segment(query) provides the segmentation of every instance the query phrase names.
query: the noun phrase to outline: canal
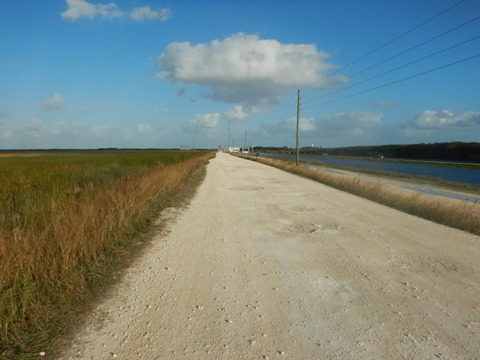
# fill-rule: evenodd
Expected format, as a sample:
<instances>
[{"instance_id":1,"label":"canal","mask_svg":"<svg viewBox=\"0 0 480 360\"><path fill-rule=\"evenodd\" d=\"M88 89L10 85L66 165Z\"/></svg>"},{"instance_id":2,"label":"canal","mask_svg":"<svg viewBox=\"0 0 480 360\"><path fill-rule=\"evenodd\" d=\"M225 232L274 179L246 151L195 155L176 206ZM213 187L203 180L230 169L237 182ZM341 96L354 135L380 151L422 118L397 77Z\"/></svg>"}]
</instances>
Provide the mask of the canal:
<instances>
[{"instance_id":1,"label":"canal","mask_svg":"<svg viewBox=\"0 0 480 360\"><path fill-rule=\"evenodd\" d=\"M343 158L327 156L301 155L300 160L321 163L329 165L349 167L355 169L373 170L417 176L421 176L473 185L480 185L480 165L476 168L465 168L450 166L447 164L438 165L421 163L417 164L411 163L405 163L390 161L387 159L374 159ZM261 154L266 156L286 158L295 160L295 156L291 155L265 154Z\"/></svg>"}]
</instances>

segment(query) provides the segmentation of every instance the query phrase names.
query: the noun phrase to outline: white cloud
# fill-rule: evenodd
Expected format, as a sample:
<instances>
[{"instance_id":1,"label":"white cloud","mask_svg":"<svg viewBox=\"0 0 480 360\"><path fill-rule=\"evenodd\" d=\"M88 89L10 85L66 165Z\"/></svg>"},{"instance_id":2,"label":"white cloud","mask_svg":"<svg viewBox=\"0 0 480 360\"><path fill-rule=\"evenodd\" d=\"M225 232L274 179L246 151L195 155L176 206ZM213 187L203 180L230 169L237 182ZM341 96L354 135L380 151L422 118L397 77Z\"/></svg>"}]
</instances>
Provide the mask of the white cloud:
<instances>
[{"instance_id":1,"label":"white cloud","mask_svg":"<svg viewBox=\"0 0 480 360\"><path fill-rule=\"evenodd\" d=\"M257 103L261 100L276 98L290 88L312 86L319 88L335 82L347 80L342 77L331 78L326 74L337 67L326 62L330 55L322 51L318 51L314 44L283 44L273 39L262 40L256 35L249 35L238 33L221 40L214 40L209 43L194 45L188 42L171 42L158 60L159 71L157 77L172 82L202 85L210 89L209 97L221 101L233 103Z\"/></svg>"},{"instance_id":2,"label":"white cloud","mask_svg":"<svg viewBox=\"0 0 480 360\"><path fill-rule=\"evenodd\" d=\"M119 8L116 3L112 2L105 4L92 3L85 0L66 0L67 6L67 10L60 14L63 19L72 21L76 21L82 18L92 19L99 17L104 19L111 20L124 17L127 13ZM171 17L172 13L169 8L160 8L156 11L149 6L144 6L135 8L130 13L130 18L135 21L140 22L145 20L166 22Z\"/></svg>"},{"instance_id":3,"label":"white cloud","mask_svg":"<svg viewBox=\"0 0 480 360\"><path fill-rule=\"evenodd\" d=\"M480 127L480 112L471 111L460 113L450 110L444 110L438 111L430 110L426 110L418 116L413 121L408 124L411 127L422 129L440 129L444 128L467 127Z\"/></svg>"},{"instance_id":4,"label":"white cloud","mask_svg":"<svg viewBox=\"0 0 480 360\"><path fill-rule=\"evenodd\" d=\"M149 133L152 129L151 125L147 124L145 124L141 123L137 125L137 131L140 133Z\"/></svg>"},{"instance_id":5,"label":"white cloud","mask_svg":"<svg viewBox=\"0 0 480 360\"><path fill-rule=\"evenodd\" d=\"M236 105L230 110L225 112L224 114L228 119L236 121L240 121L245 120L248 116L248 114L241 105Z\"/></svg>"},{"instance_id":6,"label":"white cloud","mask_svg":"<svg viewBox=\"0 0 480 360\"><path fill-rule=\"evenodd\" d=\"M226 119L234 121L242 121L246 119L251 115L260 113L268 110L268 108L272 101L262 101L255 105L236 105L230 110L224 112L223 115Z\"/></svg>"},{"instance_id":7,"label":"white cloud","mask_svg":"<svg viewBox=\"0 0 480 360\"><path fill-rule=\"evenodd\" d=\"M44 100L42 103L42 109L47 110L58 110L62 108L66 99L61 94L57 92L53 94L52 98Z\"/></svg>"},{"instance_id":8,"label":"white cloud","mask_svg":"<svg viewBox=\"0 0 480 360\"><path fill-rule=\"evenodd\" d=\"M194 119L188 122L182 127L185 132L194 132L211 133L215 131L219 126L222 115L218 113L209 113L207 114L197 114Z\"/></svg>"},{"instance_id":9,"label":"white cloud","mask_svg":"<svg viewBox=\"0 0 480 360\"><path fill-rule=\"evenodd\" d=\"M246 119L251 113L255 113L255 108L251 108L251 107L247 109L245 106L240 105L236 105L230 110L225 112L224 115L227 119L235 121L242 121Z\"/></svg>"},{"instance_id":10,"label":"white cloud","mask_svg":"<svg viewBox=\"0 0 480 360\"><path fill-rule=\"evenodd\" d=\"M314 131L316 128L316 124L313 118L300 118L300 125L299 127L301 131L310 132L310 131ZM295 128L296 126L296 119L292 119L295 123Z\"/></svg>"},{"instance_id":11,"label":"white cloud","mask_svg":"<svg viewBox=\"0 0 480 360\"><path fill-rule=\"evenodd\" d=\"M188 133L195 132L199 132L211 135L217 133L222 119L226 119L234 121L242 121L252 114L255 114L262 111L263 108L256 106L235 105L232 109L221 113L215 113L197 114L194 119L185 123L182 128L184 132Z\"/></svg>"},{"instance_id":12,"label":"white cloud","mask_svg":"<svg viewBox=\"0 0 480 360\"><path fill-rule=\"evenodd\" d=\"M385 127L382 124L383 113L363 112L346 112L332 114L321 118L305 117L300 117L300 146L307 146L313 144L317 146L326 147L349 146L360 144L368 145L374 143L380 134L384 136ZM272 144L278 146L295 146L296 132L296 116L292 116L288 118L280 121L272 121L264 123L259 131L252 134L255 142L260 144L268 145Z\"/></svg>"},{"instance_id":13,"label":"white cloud","mask_svg":"<svg viewBox=\"0 0 480 360\"><path fill-rule=\"evenodd\" d=\"M120 10L116 4L112 2L107 4L96 4L90 3L85 0L66 0L68 8L66 11L60 14L62 18L68 20L75 21L81 18L85 18L92 19L98 16L105 19L113 19L122 17L126 14L121 10Z\"/></svg>"},{"instance_id":14,"label":"white cloud","mask_svg":"<svg viewBox=\"0 0 480 360\"><path fill-rule=\"evenodd\" d=\"M153 10L150 6L140 7L136 8L131 12L130 16L134 21L155 20L159 20L165 22L170 18L172 13L170 9L166 8L161 8L157 10Z\"/></svg>"}]
</instances>

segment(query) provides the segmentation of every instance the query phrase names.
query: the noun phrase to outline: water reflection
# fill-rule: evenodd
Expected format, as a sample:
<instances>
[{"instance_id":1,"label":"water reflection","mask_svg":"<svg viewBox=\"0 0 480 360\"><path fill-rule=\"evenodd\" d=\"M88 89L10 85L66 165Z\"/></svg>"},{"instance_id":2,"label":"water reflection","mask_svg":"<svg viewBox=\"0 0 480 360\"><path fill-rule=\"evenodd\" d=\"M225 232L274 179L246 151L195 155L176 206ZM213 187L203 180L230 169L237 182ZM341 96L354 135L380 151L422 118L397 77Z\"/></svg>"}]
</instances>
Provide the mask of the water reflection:
<instances>
[{"instance_id":1,"label":"water reflection","mask_svg":"<svg viewBox=\"0 0 480 360\"><path fill-rule=\"evenodd\" d=\"M333 165L345 166L358 169L379 170L389 172L418 176L422 176L456 182L474 185L480 185L480 166L476 169L470 169L446 166L445 165L439 166L423 164L411 164L390 162L387 160L377 161L357 159L340 158L325 156L301 155L301 160L321 163ZM294 159L294 156L284 155L276 155L266 154L266 156L278 157Z\"/></svg>"}]
</instances>

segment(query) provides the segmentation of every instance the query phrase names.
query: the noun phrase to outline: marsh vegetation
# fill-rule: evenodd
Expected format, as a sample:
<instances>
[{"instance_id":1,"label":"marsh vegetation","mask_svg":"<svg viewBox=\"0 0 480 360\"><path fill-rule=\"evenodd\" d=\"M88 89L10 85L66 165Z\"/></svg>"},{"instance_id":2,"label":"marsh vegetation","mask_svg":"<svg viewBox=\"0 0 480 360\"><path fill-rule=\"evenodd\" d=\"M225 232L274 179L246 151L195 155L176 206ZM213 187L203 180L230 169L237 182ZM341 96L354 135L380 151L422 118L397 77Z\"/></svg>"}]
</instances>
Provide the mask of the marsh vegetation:
<instances>
[{"instance_id":1,"label":"marsh vegetation","mask_svg":"<svg viewBox=\"0 0 480 360\"><path fill-rule=\"evenodd\" d=\"M139 235L146 231L150 223L160 211L174 202L214 154L201 152L130 151L83 151L79 152L47 152L18 157L14 154L0 157L0 357L9 358L24 356L51 341L94 295L112 272L132 251Z\"/></svg>"}]
</instances>

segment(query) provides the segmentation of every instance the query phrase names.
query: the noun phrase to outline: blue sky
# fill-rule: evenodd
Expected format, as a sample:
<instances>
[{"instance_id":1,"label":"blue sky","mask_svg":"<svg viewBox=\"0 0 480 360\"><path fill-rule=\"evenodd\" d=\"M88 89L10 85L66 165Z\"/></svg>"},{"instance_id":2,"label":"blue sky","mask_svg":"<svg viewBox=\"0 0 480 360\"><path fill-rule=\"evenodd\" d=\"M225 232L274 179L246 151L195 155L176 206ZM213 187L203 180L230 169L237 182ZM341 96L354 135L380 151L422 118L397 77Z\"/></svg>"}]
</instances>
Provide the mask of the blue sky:
<instances>
[{"instance_id":1,"label":"blue sky","mask_svg":"<svg viewBox=\"0 0 480 360\"><path fill-rule=\"evenodd\" d=\"M0 2L0 149L121 147L134 148L194 146L198 148L216 148L231 145L243 146L246 132L248 145L295 146L297 89L301 88L301 145L327 147L455 141L480 142L480 56L480 29L480 2L476 0L295 0L213 0L207 1L167 0L111 1L89 0L17 0ZM409 32L420 24L451 7L451 9Z\"/></svg>"}]
</instances>

